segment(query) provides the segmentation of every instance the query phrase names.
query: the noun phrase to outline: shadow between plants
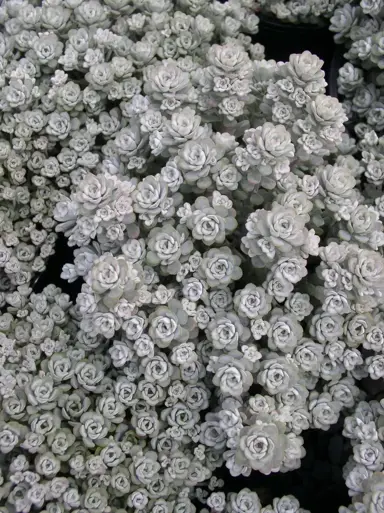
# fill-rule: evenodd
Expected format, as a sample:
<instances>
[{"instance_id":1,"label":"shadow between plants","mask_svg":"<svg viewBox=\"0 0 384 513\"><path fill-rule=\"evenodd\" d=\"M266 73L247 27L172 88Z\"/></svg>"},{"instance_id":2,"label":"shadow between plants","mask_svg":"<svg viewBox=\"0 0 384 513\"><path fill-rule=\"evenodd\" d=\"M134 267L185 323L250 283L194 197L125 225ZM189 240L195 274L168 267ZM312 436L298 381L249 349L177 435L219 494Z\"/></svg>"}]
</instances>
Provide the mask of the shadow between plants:
<instances>
[{"instance_id":1,"label":"shadow between plants","mask_svg":"<svg viewBox=\"0 0 384 513\"><path fill-rule=\"evenodd\" d=\"M33 287L33 291L36 293L40 293L48 284L53 284L62 289L63 293L68 294L73 302L76 300L76 297L81 290L81 286L84 280L79 279L72 283L68 283L67 281L60 278L63 266L67 263L73 263L73 252L75 248L68 247L66 240L63 234L59 234L55 247L55 253L47 260L46 268L39 276Z\"/></svg>"}]
</instances>

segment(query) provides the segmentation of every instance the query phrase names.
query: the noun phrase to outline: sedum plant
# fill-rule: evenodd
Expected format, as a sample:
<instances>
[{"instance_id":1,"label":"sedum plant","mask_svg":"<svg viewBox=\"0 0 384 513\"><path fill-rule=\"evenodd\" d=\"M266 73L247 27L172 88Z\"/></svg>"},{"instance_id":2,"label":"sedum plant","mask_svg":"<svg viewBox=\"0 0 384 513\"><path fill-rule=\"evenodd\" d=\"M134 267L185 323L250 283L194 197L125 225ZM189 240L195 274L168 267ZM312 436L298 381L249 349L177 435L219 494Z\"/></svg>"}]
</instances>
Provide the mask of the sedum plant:
<instances>
[{"instance_id":1,"label":"sedum plant","mask_svg":"<svg viewBox=\"0 0 384 513\"><path fill-rule=\"evenodd\" d=\"M203 509L202 512L219 512L224 511L233 512L244 511L268 513L281 513L284 511L291 511L299 513L308 513L304 509L300 507L299 501L291 495L278 498L274 498L272 504L266 506L261 508L260 501L257 494L246 488L236 493L230 493L226 496L224 492L212 492L207 499L208 509Z\"/></svg>"},{"instance_id":2,"label":"sedum plant","mask_svg":"<svg viewBox=\"0 0 384 513\"><path fill-rule=\"evenodd\" d=\"M11 126L3 143L7 174L15 152L32 196L44 193L44 212L36 221L34 209L25 209L25 219L33 218L23 244L35 239L33 223L52 222L45 227L63 233L74 250L74 261L65 265L61 277L69 282L83 280L75 305L53 285L34 295L29 288L35 256L27 260L18 245L4 241L4 282L0 323L0 451L2 455L1 511L27 512L36 508L51 513L77 512L194 513L199 501L208 512L303 512L295 498L287 496L262 509L257 493L246 489L226 496L215 471L224 465L232 477L298 469L305 454L303 432L310 428L327 430L364 398L357 381L367 376L383 377L383 349L384 235L378 207L366 201L363 164L350 155L354 142L345 132L346 113L337 99L326 96L322 60L308 52L292 55L288 62L266 61L263 47L252 40L259 24L252 1L209 2L205 0L159 1L99 0L7 0L0 9L3 86L0 93L2 127ZM10 274L19 260L30 274L22 281Z\"/></svg>"},{"instance_id":3,"label":"sedum plant","mask_svg":"<svg viewBox=\"0 0 384 513\"><path fill-rule=\"evenodd\" d=\"M348 115L350 128L354 131L357 143L353 151L359 151L361 155L362 176L363 180L361 190L365 198L366 205L382 219L384 214L383 208L384 200L382 193L382 188L384 179L383 168L384 159L383 146L383 125L384 106L382 99L383 75L382 71L383 65L381 47L383 12L383 3L379 1L370 2L362 0L358 2L353 2L335 10L334 14L330 21L330 29L335 35L335 41L345 46L344 57L346 61L340 69L337 82L339 94L343 99L343 107Z\"/></svg>"},{"instance_id":4,"label":"sedum plant","mask_svg":"<svg viewBox=\"0 0 384 513\"><path fill-rule=\"evenodd\" d=\"M344 476L352 504L347 507L340 507L340 513L347 513L359 511L365 512L372 511L382 511L384 492L383 484L384 480L384 455L382 426L383 422L383 400L363 401L358 403L349 416L345 417L343 434L351 443L352 453L343 470Z\"/></svg>"},{"instance_id":5,"label":"sedum plant","mask_svg":"<svg viewBox=\"0 0 384 513\"><path fill-rule=\"evenodd\" d=\"M285 22L293 23L316 24L324 25L333 14L336 9L349 4L348 0L257 0L258 9L263 13L277 18Z\"/></svg>"}]
</instances>

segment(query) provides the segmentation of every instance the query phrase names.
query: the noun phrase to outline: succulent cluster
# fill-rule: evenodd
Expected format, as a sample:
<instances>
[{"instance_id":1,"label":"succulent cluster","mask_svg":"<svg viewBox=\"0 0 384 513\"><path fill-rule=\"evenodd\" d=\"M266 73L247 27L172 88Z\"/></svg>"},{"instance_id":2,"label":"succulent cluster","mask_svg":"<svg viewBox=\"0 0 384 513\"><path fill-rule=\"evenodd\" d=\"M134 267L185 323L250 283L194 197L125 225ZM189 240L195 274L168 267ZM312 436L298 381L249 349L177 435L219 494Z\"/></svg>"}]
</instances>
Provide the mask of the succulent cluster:
<instances>
[{"instance_id":1,"label":"succulent cluster","mask_svg":"<svg viewBox=\"0 0 384 513\"><path fill-rule=\"evenodd\" d=\"M331 17L336 9L350 3L348 0L257 0L257 7L260 11L285 22L294 23L319 24L324 24L326 20ZM366 1L367 4L372 2Z\"/></svg>"},{"instance_id":2,"label":"succulent cluster","mask_svg":"<svg viewBox=\"0 0 384 513\"><path fill-rule=\"evenodd\" d=\"M335 10L334 14L330 21L330 29L334 34L335 41L344 47L344 57L346 61L340 69L337 82L339 93L343 100L343 107L349 118L350 128L354 130L357 141L357 149L362 155L361 164L364 169L363 173L365 186L363 192L382 218L383 214L383 204L384 200L381 194L384 180L384 157L383 140L384 120L383 83L384 51L383 47L384 35L383 29L384 11L384 4L381 0L375 1L362 0L358 2L351 2Z\"/></svg>"},{"instance_id":3,"label":"succulent cluster","mask_svg":"<svg viewBox=\"0 0 384 513\"><path fill-rule=\"evenodd\" d=\"M224 492L212 492L207 499L207 504L210 509L203 509L201 513L208 513L209 510L212 513L220 513L224 511L230 513L241 513L245 512L256 513L283 513L287 511L294 513L309 513L300 506L298 500L291 495L278 498L274 498L272 504L262 507L257 494L246 488L237 493L230 493L226 496Z\"/></svg>"},{"instance_id":4,"label":"succulent cluster","mask_svg":"<svg viewBox=\"0 0 384 513\"><path fill-rule=\"evenodd\" d=\"M256 492L246 489L226 495L214 471L225 465L233 477L289 471L300 467L305 451L302 433L311 428L328 430L343 414L356 416L364 396L358 381L368 376L374 380L384 377L384 238L380 172L380 137L360 161L354 157L355 141L345 131L346 111L338 100L327 95L322 60L308 52L292 55L287 63L264 60L264 48L253 39L259 26L254 1L162 0L7 0L0 9L0 64L2 71L0 130L6 135L0 143L2 216L1 233L0 398L1 508L21 513L37 508L52 513L122 513L195 513L197 501L210 513L304 513L296 499L288 495L263 508ZM36 295L30 283L52 252L57 231L63 233L75 256L60 272L64 280L83 283L74 303L52 284ZM325 15L337 6L326 2L291 2L299 17ZM339 78L346 94L355 93L354 82ZM372 450L384 461L377 436ZM375 140L368 130L363 143Z\"/></svg>"},{"instance_id":5,"label":"succulent cluster","mask_svg":"<svg viewBox=\"0 0 384 513\"><path fill-rule=\"evenodd\" d=\"M347 508L341 508L340 513L347 513L361 511L382 511L384 498L384 455L383 436L384 402L382 400L369 402L363 401L358 403L351 416L345 417L343 436L350 440L352 445L352 454L344 469L344 476L349 495L352 499L352 504Z\"/></svg>"},{"instance_id":6,"label":"succulent cluster","mask_svg":"<svg viewBox=\"0 0 384 513\"><path fill-rule=\"evenodd\" d=\"M0 97L1 113L0 131L1 135L0 148L0 294L16 291L18 287L29 288L36 274L44 270L48 257L53 254L57 236L54 231L53 207L58 199L58 188L69 184L68 177L62 174L64 167L60 165L58 159L49 155L55 150L57 139L49 135L46 128L48 118L41 106L39 98L43 93L35 84L35 77L41 74L38 62L25 59L19 51L20 46L5 34L0 33L2 75L0 80L2 91ZM19 54L20 60L14 61L15 52ZM3 306L3 296L0 303Z\"/></svg>"},{"instance_id":7,"label":"succulent cluster","mask_svg":"<svg viewBox=\"0 0 384 513\"><path fill-rule=\"evenodd\" d=\"M173 8L171 2L158 3L149 1L135 13L135 6L126 1L113 0L102 3L95 1L43 1L41 8L38 1L6 1L0 9L0 22L3 28L0 34L1 75L0 172L1 183L0 192L0 290L7 291L30 285L37 273L44 270L47 258L53 254L56 237L54 230L56 224L52 216L53 205L57 202L59 191L79 182L84 175L97 167L101 155L91 150L100 147L100 139L110 136L125 125L120 112L113 108L114 101L129 104L139 85L134 71L156 58L166 59L184 55L186 68L192 64L189 55L192 51L206 52L210 39L243 36L250 46L249 35L258 31L258 19L251 8L253 2L233 2L223 7L205 2L191 6L193 16L184 14L182 5L169 16L166 12ZM141 158L133 158L131 165L141 167ZM105 52L114 52L109 62L104 61ZM262 56L262 47L256 45L255 52ZM103 31L113 25L114 31L107 34ZM135 41L127 36L129 31Z\"/></svg>"}]
</instances>

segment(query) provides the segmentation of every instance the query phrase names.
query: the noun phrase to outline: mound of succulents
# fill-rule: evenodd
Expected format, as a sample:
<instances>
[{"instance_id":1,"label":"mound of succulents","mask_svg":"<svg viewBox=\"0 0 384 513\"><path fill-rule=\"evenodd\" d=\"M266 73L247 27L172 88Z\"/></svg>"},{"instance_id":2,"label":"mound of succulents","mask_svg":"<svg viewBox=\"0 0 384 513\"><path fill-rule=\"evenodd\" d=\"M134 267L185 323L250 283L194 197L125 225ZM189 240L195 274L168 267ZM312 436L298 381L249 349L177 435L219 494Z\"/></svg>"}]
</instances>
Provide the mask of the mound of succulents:
<instances>
[{"instance_id":1,"label":"mound of succulents","mask_svg":"<svg viewBox=\"0 0 384 513\"><path fill-rule=\"evenodd\" d=\"M340 96L343 100L343 107L349 117L351 129L355 132L358 144L357 148L361 153L361 163L364 169L364 179L367 196L375 199L375 206L381 217L384 216L382 189L384 178L384 152L383 147L384 113L384 105L382 95L383 80L384 76L382 70L384 65L381 52L383 41L382 25L384 17L383 2L361 0L361 2L354 2L336 10L331 20L330 30L335 33L335 40L343 46L344 57L346 61L339 71L338 83Z\"/></svg>"},{"instance_id":2,"label":"mound of succulents","mask_svg":"<svg viewBox=\"0 0 384 513\"><path fill-rule=\"evenodd\" d=\"M377 178L367 181L369 163L354 158L355 142L344 129L347 116L341 102L327 95L322 60L308 52L292 55L287 63L264 60L264 49L257 41L258 20L254 1L162 0L6 0L0 9L0 65L2 72L0 96L1 251L0 390L1 512L94 513L193 513L199 510L214 513L304 513L295 497L286 496L263 508L255 490L225 493L215 471L225 466L234 478L258 471L264 474L297 470L305 453L302 433L310 428L327 430L345 415L345 431L354 444L354 463L346 466L348 488L362 495L362 475L370 485L355 512L373 513L381 483L384 458L380 435L380 406L366 406L359 380L384 378L384 236L383 227L384 203L374 191L381 183ZM75 302L53 284L36 294L31 288L53 250L58 231L74 250L74 258L60 270L62 279L83 284ZM360 409L372 408L370 427L360 431L373 442L360 448L358 422Z\"/></svg>"},{"instance_id":3,"label":"mound of succulents","mask_svg":"<svg viewBox=\"0 0 384 513\"><path fill-rule=\"evenodd\" d=\"M330 28L335 34L335 40L343 46L344 57L346 61L339 71L338 84L340 96L343 100L343 107L349 118L349 128L354 131L357 141L356 149L361 155L361 165L363 169L361 190L367 204L379 214L381 220L384 216L384 198L383 194L384 172L383 130L384 108L382 95L383 77L382 43L383 39L383 4L382 0L372 1L362 0L358 2L352 2L336 10L332 18ZM373 317L374 325L373 330L375 341L371 338L364 340L363 345L369 376L379 384L374 388L379 393L375 400L358 402L345 419L343 436L351 441L352 448L350 457L344 468L344 476L352 504L347 508L341 508L342 513L361 511L384 511L384 435L382 430L383 420L383 393L382 379L384 375L380 369L384 361L382 352L378 346L383 333L381 325L383 302Z\"/></svg>"}]
</instances>

